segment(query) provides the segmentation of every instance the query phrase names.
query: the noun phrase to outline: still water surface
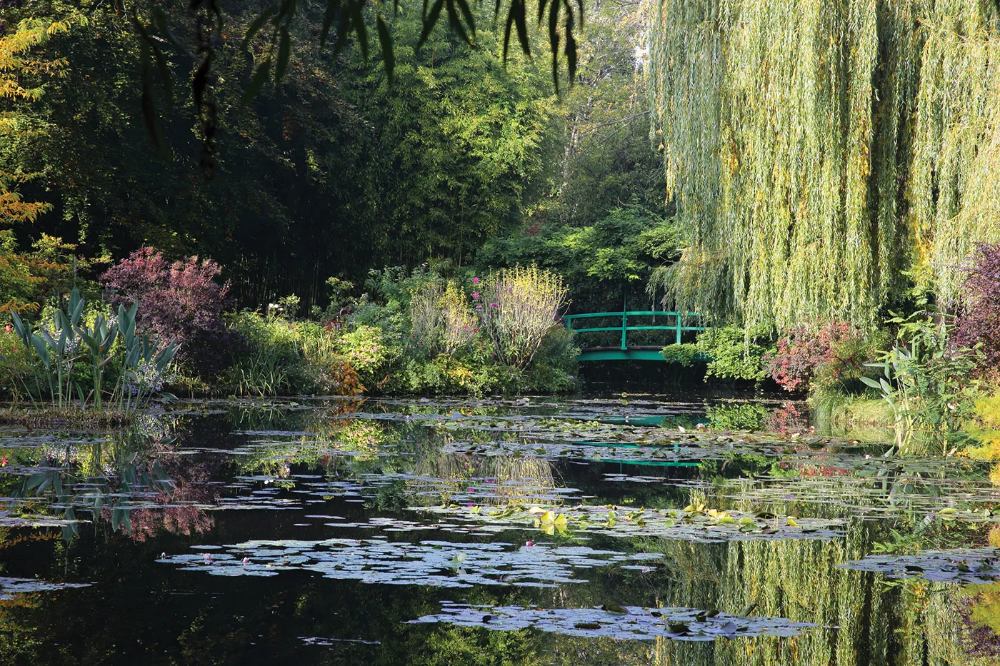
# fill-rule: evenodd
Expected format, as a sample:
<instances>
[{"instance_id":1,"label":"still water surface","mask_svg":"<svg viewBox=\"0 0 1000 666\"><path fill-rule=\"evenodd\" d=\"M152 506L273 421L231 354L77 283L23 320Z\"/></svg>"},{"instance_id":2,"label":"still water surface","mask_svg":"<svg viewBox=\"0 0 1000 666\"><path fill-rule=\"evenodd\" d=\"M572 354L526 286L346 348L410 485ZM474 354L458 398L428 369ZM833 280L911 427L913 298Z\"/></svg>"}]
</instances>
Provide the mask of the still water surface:
<instances>
[{"instance_id":1,"label":"still water surface","mask_svg":"<svg viewBox=\"0 0 1000 666\"><path fill-rule=\"evenodd\" d=\"M0 523L0 664L449 664L997 664L1000 622L1000 519L991 515L1000 498L985 465L966 460L884 458L885 447L819 436L794 419L795 407L752 402L610 396L584 399L472 400L294 400L259 402L181 402L146 418L129 432L102 433L10 428L0 431L4 503ZM781 427L783 435L748 434L766 421Z\"/></svg>"}]
</instances>

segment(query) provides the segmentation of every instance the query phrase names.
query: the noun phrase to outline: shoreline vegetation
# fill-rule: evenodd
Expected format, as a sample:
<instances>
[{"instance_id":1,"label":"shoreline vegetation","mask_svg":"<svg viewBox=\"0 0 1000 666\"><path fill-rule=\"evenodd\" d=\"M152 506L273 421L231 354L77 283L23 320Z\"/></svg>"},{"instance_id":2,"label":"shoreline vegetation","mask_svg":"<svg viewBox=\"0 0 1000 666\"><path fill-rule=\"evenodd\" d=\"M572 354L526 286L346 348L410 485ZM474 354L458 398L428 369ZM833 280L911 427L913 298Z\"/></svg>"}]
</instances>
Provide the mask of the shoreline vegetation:
<instances>
[{"instance_id":1,"label":"shoreline vegetation","mask_svg":"<svg viewBox=\"0 0 1000 666\"><path fill-rule=\"evenodd\" d=\"M67 426L76 428L97 429L114 429L127 427L135 422L136 415L118 411L106 411L84 410L46 406L25 407L16 405L0 406L0 425L19 426L31 428L42 427L47 428Z\"/></svg>"},{"instance_id":2,"label":"shoreline vegetation","mask_svg":"<svg viewBox=\"0 0 1000 666\"><path fill-rule=\"evenodd\" d=\"M86 427L126 426L155 397L259 398L300 395L352 395L501 396L579 392L578 342L559 320L570 300L569 286L557 273L532 265L493 270L459 269L446 262L371 272L362 292L347 281L329 279L330 304L303 317L295 295L270 304L266 312L229 309L228 284L219 283L221 268L213 262L192 257L171 263L153 248L143 248L102 273L99 281L72 290L58 307L48 303L35 318L9 310L10 323L0 330L0 385L10 406L0 411L0 422L28 426L71 424ZM708 412L705 428L720 431L770 432L780 438L821 432L850 440L892 442L891 452L1000 459L1000 397L986 363L997 354L989 337L981 335L984 312L995 306L1000 283L981 284L1000 264L1000 249L983 245L967 284L977 315L950 315L926 307L909 316L892 315L881 328L868 333L845 322L805 323L781 332L735 325L710 326L692 342L665 346L664 363L679 370L704 368L705 383L770 389L790 398L774 410L751 402Z\"/></svg>"},{"instance_id":3,"label":"shoreline vegetation","mask_svg":"<svg viewBox=\"0 0 1000 666\"><path fill-rule=\"evenodd\" d=\"M221 269L213 262L192 257L172 264L151 248L144 248L105 272L100 283L84 286L88 299L76 287L59 307L48 305L33 318L9 311L10 322L0 332L0 385L5 399L16 405L53 405L57 419L73 411L103 413L109 407L126 418L156 395L259 397L290 395L423 394L501 395L567 392L577 387L576 349L571 335L559 321L568 297L562 277L536 266L505 268L479 276L444 264L410 270L373 271L365 292L353 299L346 294L354 285L335 279L328 280L333 296L327 309L315 308L309 317L300 316L294 295L269 305L266 312L228 310L228 285L216 281Z\"/></svg>"},{"instance_id":4,"label":"shoreline vegetation","mask_svg":"<svg viewBox=\"0 0 1000 666\"><path fill-rule=\"evenodd\" d=\"M993 461L1000 460L1000 378L995 367L1000 350L1000 244L981 244L967 265L966 278L961 285L962 305L951 311L922 300L909 316L890 312L881 326L866 331L843 321L805 322L776 333L763 327L745 328L735 325L708 329L694 342L663 348L664 359L680 367L690 367L698 355L709 357L705 379L773 384L789 394L804 399L813 415L813 425L851 438L892 441L892 452L900 454L964 456ZM778 416L770 417L771 428L780 432L803 426Z\"/></svg>"},{"instance_id":5,"label":"shoreline vegetation","mask_svg":"<svg viewBox=\"0 0 1000 666\"><path fill-rule=\"evenodd\" d=\"M0 0L0 547L3 663L413 663L619 663L986 664L1000 660L1000 143L1000 1L855 0L472 3L372 3L367 0Z\"/></svg>"}]
</instances>

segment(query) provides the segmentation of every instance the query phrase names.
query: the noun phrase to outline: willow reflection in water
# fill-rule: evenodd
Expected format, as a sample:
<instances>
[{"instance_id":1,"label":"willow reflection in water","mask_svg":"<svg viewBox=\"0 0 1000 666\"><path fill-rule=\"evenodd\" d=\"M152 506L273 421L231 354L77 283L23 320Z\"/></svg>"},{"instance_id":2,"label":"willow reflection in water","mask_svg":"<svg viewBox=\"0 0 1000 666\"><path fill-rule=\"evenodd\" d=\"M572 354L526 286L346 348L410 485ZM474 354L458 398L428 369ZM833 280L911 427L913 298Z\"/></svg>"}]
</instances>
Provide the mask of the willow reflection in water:
<instances>
[{"instance_id":1,"label":"willow reflection in water","mask_svg":"<svg viewBox=\"0 0 1000 666\"><path fill-rule=\"evenodd\" d=\"M872 526L856 519L849 524L845 541L835 542L789 540L773 542L741 541L715 546L664 541L661 548L668 553L679 583L664 604L686 603L698 607L717 605L732 612L778 617L820 625L817 629L787 638L763 637L717 641L710 645L695 645L657 638L653 663L727 666L793 664L813 665L844 664L898 665L921 664L997 664L995 647L976 645L964 595L958 587L912 579L892 584L877 574L849 570L836 566L872 551Z\"/></svg>"}]
</instances>

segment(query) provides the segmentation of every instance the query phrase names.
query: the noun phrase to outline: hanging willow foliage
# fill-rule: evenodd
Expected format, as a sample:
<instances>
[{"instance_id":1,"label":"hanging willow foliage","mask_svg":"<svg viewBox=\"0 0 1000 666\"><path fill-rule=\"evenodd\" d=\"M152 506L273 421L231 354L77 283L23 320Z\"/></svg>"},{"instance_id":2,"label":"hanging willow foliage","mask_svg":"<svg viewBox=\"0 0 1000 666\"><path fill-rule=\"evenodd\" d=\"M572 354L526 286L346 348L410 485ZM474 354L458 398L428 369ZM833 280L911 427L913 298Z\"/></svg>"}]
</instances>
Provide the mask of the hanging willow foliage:
<instances>
[{"instance_id":1,"label":"hanging willow foliage","mask_svg":"<svg viewBox=\"0 0 1000 666\"><path fill-rule=\"evenodd\" d=\"M670 276L672 293L682 308L778 327L836 317L866 328L875 327L889 294L912 279L947 305L955 298L962 264L976 242L1000 237L1000 204L993 195L1000 190L1000 44L994 6L987 0L660 0L651 29L649 88L656 121L655 134L664 155L668 193L677 201L677 218L689 245Z\"/></svg>"}]
</instances>

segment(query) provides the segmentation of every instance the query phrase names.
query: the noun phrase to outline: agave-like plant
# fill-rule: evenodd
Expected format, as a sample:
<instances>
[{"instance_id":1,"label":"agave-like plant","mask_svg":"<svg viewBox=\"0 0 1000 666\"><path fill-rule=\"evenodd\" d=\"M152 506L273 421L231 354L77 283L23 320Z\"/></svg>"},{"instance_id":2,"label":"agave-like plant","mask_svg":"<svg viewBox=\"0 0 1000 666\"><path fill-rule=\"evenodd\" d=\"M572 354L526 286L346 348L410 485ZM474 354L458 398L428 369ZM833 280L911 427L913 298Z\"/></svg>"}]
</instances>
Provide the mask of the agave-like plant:
<instances>
[{"instance_id":1,"label":"agave-like plant","mask_svg":"<svg viewBox=\"0 0 1000 666\"><path fill-rule=\"evenodd\" d=\"M100 411L103 407L102 401L104 376L107 366L115 359L114 344L119 334L118 323L109 321L103 314L99 314L91 327L79 326L76 331L85 346L91 364L93 385L92 393L96 408ZM135 307L133 306L133 319Z\"/></svg>"},{"instance_id":2,"label":"agave-like plant","mask_svg":"<svg viewBox=\"0 0 1000 666\"><path fill-rule=\"evenodd\" d=\"M152 393L162 388L162 380L176 352L176 344L172 342L166 345L148 337L136 335L137 304L127 310L119 305L116 321L111 321L101 313L90 325L81 322L85 301L74 287L65 311L60 309L54 313L52 333L42 327L35 332L11 309L13 324L28 353L34 353L41 364L51 397L61 408L72 401L72 389L76 388L81 408L85 407L91 395L98 410L103 409L105 375L110 367L118 370L117 382L112 393L112 402L127 414L131 414L149 398ZM93 386L87 397L79 384L74 384L73 364L85 356L90 363ZM41 382L36 385L41 393Z\"/></svg>"},{"instance_id":3,"label":"agave-like plant","mask_svg":"<svg viewBox=\"0 0 1000 666\"><path fill-rule=\"evenodd\" d=\"M44 368L50 394L61 408L71 400L73 384L72 374L73 366L78 357L79 341L77 331L82 315L85 302L75 287L71 294L66 311L56 310L53 319L53 331L48 331L43 327L33 334L12 308L11 313L13 324L17 333L29 350L33 349Z\"/></svg>"},{"instance_id":4,"label":"agave-like plant","mask_svg":"<svg viewBox=\"0 0 1000 666\"><path fill-rule=\"evenodd\" d=\"M65 521L63 528L63 537L67 542L78 533L79 524L83 522L78 516L78 512L90 515L90 521L96 523L107 514L112 531L120 531L129 536L132 532L131 511L149 501L145 497L150 493L170 495L176 488L176 484L166 473L158 461L144 462L135 449L118 440L107 449L103 441L90 444L90 458L98 461L98 466L110 470L96 475L89 475L78 465L71 462L68 454L60 466L47 468L24 478L20 486L11 494L16 498L48 497L51 501L53 514ZM126 432L123 437L132 439L134 432Z\"/></svg>"},{"instance_id":5,"label":"agave-like plant","mask_svg":"<svg viewBox=\"0 0 1000 666\"><path fill-rule=\"evenodd\" d=\"M136 318L137 308L134 304L131 309L126 311L123 305L118 308L118 326L123 348L123 358L120 373L113 397L117 402L121 410L127 414L133 413L148 397L162 389L163 380L178 348L173 341L164 346L154 339L136 334Z\"/></svg>"}]
</instances>

